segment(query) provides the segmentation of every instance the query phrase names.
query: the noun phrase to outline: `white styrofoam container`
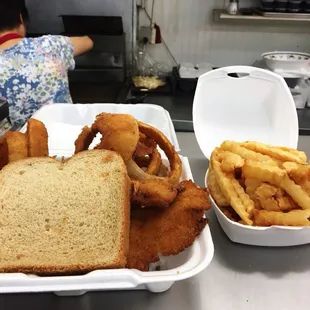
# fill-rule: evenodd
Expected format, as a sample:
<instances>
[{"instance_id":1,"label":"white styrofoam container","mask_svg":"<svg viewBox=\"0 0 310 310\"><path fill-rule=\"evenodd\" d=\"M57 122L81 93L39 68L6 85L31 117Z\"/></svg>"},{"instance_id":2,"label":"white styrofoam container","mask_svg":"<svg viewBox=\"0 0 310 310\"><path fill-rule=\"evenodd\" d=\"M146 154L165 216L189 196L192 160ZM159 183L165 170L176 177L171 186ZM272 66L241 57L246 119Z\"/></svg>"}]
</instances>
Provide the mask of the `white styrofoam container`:
<instances>
[{"instance_id":1,"label":"white styrofoam container","mask_svg":"<svg viewBox=\"0 0 310 310\"><path fill-rule=\"evenodd\" d=\"M73 276L39 277L40 276L21 274L0 274L0 293L35 292L53 292L58 295L67 296L81 295L89 291L104 290L125 290L146 289L155 293L163 292L169 289L175 281L180 281L195 276L206 268L210 263L213 257L214 252L214 248L210 230L208 224L201 234L195 241L193 245L178 255L166 257L161 261L161 271L155 271L143 272L133 269L122 269L96 270L85 275ZM85 124L91 125L96 115L101 112L109 112L115 109L114 113L128 113L136 116L142 121L150 123L159 129L165 131L165 133L178 148L178 143L169 113L163 109L152 105L143 106L139 105L128 106L126 105L108 105L102 104L94 105L71 105L67 110L67 105L61 105L55 104L41 109L33 116L47 124L48 136L53 139L53 146L57 149L50 149L51 154L62 156L68 156L72 155L74 151L71 144L77 138L70 133L72 141L66 146L60 141L66 134L62 129L70 129L73 124L80 127ZM193 179L188 159L181 156L183 167L183 173L181 179ZM66 124L66 119L61 116L61 108L72 117L67 119L70 126ZM52 126L54 118L60 126ZM60 147L56 144L56 136L59 140ZM139 111L141 106L144 112ZM57 153L60 148L63 152ZM57 113L51 112L55 109Z\"/></svg>"},{"instance_id":2,"label":"white styrofoam container","mask_svg":"<svg viewBox=\"0 0 310 310\"><path fill-rule=\"evenodd\" d=\"M64 156L71 156L74 152L74 142L80 133L82 128L86 125L90 126L94 122L96 115L103 112L116 113L125 113L133 115L137 119L153 126L159 129L167 136L174 146L177 151L180 151L179 145L171 118L169 112L157 105L149 104L138 104L134 105L130 104L51 104L43 107L36 112L32 117L43 121L49 133L49 148L51 157L60 153ZM27 124L20 131L25 132ZM92 145L96 144L99 138L97 138Z\"/></svg>"},{"instance_id":3,"label":"white styrofoam container","mask_svg":"<svg viewBox=\"0 0 310 310\"><path fill-rule=\"evenodd\" d=\"M276 74L266 70L247 66L235 66L217 69L204 75L199 78L193 105L193 119L195 134L200 147L205 156L209 159L214 148L221 145L224 140L244 141L251 140L273 145L281 145L297 149L298 137L298 118L293 98L283 78ZM224 215L212 199L211 200L218 220L223 230L232 241L249 245L270 246L290 246L310 243L310 231L308 227L281 227L277 226L265 227L252 227L233 222ZM239 73L244 77L234 78L228 75L232 73Z\"/></svg>"}]
</instances>

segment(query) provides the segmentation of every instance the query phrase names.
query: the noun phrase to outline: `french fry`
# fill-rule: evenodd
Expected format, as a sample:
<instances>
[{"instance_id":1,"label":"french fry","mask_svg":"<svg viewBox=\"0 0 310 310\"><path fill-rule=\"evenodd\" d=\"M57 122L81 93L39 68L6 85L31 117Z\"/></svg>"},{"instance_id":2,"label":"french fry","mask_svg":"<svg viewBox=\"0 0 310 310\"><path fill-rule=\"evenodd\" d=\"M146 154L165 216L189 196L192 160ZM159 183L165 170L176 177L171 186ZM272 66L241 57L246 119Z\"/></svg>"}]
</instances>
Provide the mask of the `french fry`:
<instances>
[{"instance_id":1,"label":"french fry","mask_svg":"<svg viewBox=\"0 0 310 310\"><path fill-rule=\"evenodd\" d=\"M225 207L230 205L230 203L225 197L221 191L221 190L218 184L212 167L209 167L208 175L207 180L207 186L210 192L216 203L219 207Z\"/></svg>"},{"instance_id":2,"label":"french fry","mask_svg":"<svg viewBox=\"0 0 310 310\"><path fill-rule=\"evenodd\" d=\"M301 164L306 164L307 160L306 154L303 152L291 149L285 148L275 147L263 144L258 142L249 141L247 142L239 144L243 147L253 151L259 153L263 154L275 159L283 161L288 161L295 162Z\"/></svg>"},{"instance_id":3,"label":"french fry","mask_svg":"<svg viewBox=\"0 0 310 310\"><path fill-rule=\"evenodd\" d=\"M306 210L294 210L286 213L280 212L260 210L254 210L254 225L259 226L270 226L274 225L289 226L310 226L310 220L309 222L310 213L310 209Z\"/></svg>"},{"instance_id":4,"label":"french fry","mask_svg":"<svg viewBox=\"0 0 310 310\"><path fill-rule=\"evenodd\" d=\"M261 181L256 179L246 178L245 180L245 184L246 192L253 201L256 209L261 209L261 205L259 200L255 192L256 190L262 183Z\"/></svg>"},{"instance_id":5,"label":"french fry","mask_svg":"<svg viewBox=\"0 0 310 310\"><path fill-rule=\"evenodd\" d=\"M223 172L228 172L226 173L235 172L233 171L237 168L241 168L244 164L244 160L240 155L227 151L222 151L224 152L220 152L219 156L221 161L221 168Z\"/></svg>"},{"instance_id":6,"label":"french fry","mask_svg":"<svg viewBox=\"0 0 310 310\"><path fill-rule=\"evenodd\" d=\"M306 153L298 150L286 147L280 146L281 147L276 147L281 149L283 149L281 150L287 151L300 157L300 159L304 161L306 164L307 160L307 156Z\"/></svg>"},{"instance_id":7,"label":"french fry","mask_svg":"<svg viewBox=\"0 0 310 310\"><path fill-rule=\"evenodd\" d=\"M267 211L285 211L285 212L293 210L298 208L298 205L281 189L275 186L271 185L267 183L263 183L256 189L255 193L263 209Z\"/></svg>"},{"instance_id":8,"label":"french fry","mask_svg":"<svg viewBox=\"0 0 310 310\"><path fill-rule=\"evenodd\" d=\"M265 165L265 164L251 160L247 160L244 165L242 169L242 172L245 177L245 178L258 179L263 182L267 182L271 184L275 185L279 187L286 174L286 171L278 167Z\"/></svg>"},{"instance_id":9,"label":"french fry","mask_svg":"<svg viewBox=\"0 0 310 310\"><path fill-rule=\"evenodd\" d=\"M290 179L285 170L278 167L272 167L264 165L258 162L250 161L246 161L246 162L243 168L243 173L246 178L256 178L261 180L261 181L270 183L279 187L286 191L299 206L303 209L310 209L310 198L306 192L302 188L302 187Z\"/></svg>"},{"instance_id":10,"label":"french fry","mask_svg":"<svg viewBox=\"0 0 310 310\"><path fill-rule=\"evenodd\" d=\"M212 196L226 216L235 221L247 225L253 225L265 226L276 225L299 226L310 226L310 166L307 162L307 157L305 153L288 147L272 146L252 141L243 142L225 141L211 154L209 176L207 181Z\"/></svg>"},{"instance_id":11,"label":"french fry","mask_svg":"<svg viewBox=\"0 0 310 310\"><path fill-rule=\"evenodd\" d=\"M211 154L210 161L217 181L223 194L233 208L243 221L249 225L253 225L253 221L250 219L250 215L247 210L254 210L254 204L248 195L244 192L243 188L239 185L238 181L234 179L227 176L221 169L221 165L219 161L219 152L217 147Z\"/></svg>"},{"instance_id":12,"label":"french fry","mask_svg":"<svg viewBox=\"0 0 310 310\"><path fill-rule=\"evenodd\" d=\"M277 166L277 162L270 157L253 151L241 146L237 142L231 141L224 141L221 145L221 149L240 155L243 159L248 160L253 160L257 161L264 162L269 165L273 166Z\"/></svg>"}]
</instances>

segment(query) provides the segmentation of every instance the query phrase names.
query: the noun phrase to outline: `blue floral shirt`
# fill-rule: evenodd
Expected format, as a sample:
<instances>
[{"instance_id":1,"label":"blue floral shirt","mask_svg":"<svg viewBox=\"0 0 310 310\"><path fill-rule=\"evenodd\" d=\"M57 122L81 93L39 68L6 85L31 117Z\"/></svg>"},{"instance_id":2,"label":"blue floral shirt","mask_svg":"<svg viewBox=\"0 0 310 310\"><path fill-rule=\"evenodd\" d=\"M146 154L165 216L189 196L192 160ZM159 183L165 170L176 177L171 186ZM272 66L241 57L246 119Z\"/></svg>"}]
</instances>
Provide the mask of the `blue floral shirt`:
<instances>
[{"instance_id":1,"label":"blue floral shirt","mask_svg":"<svg viewBox=\"0 0 310 310\"><path fill-rule=\"evenodd\" d=\"M73 70L75 66L72 41L68 37L47 35L37 38L24 38L17 44L0 52L0 98L7 100L9 104L10 116L11 122L15 125L22 125L41 107L47 104L56 103L72 103L72 101L69 89L68 74L69 69Z\"/></svg>"}]
</instances>

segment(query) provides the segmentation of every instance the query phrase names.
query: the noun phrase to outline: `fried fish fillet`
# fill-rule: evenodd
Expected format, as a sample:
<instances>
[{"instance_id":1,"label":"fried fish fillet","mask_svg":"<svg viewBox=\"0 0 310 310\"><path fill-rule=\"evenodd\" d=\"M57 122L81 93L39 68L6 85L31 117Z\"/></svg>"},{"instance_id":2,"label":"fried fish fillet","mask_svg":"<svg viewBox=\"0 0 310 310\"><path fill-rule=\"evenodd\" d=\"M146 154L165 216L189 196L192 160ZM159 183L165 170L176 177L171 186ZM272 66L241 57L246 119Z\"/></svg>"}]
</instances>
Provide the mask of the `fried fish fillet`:
<instances>
[{"instance_id":1,"label":"fried fish fillet","mask_svg":"<svg viewBox=\"0 0 310 310\"><path fill-rule=\"evenodd\" d=\"M28 141L28 156L31 157L41 157L48 156L49 152L48 151L48 135L47 130L44 124L40 121L33 118L30 118L27 123L27 130L26 134Z\"/></svg>"},{"instance_id":2,"label":"fried fish fillet","mask_svg":"<svg viewBox=\"0 0 310 310\"><path fill-rule=\"evenodd\" d=\"M149 264L159 261L159 254L164 256L175 255L192 245L196 238L202 232L208 221L204 216L204 211L210 209L209 195L208 191L197 186L191 181L183 181L177 186L178 194L172 205L165 209L156 208L152 209L133 209L131 217L130 239L129 250L127 265L128 268L134 268L143 271L148 271Z\"/></svg>"},{"instance_id":3,"label":"fried fish fillet","mask_svg":"<svg viewBox=\"0 0 310 310\"><path fill-rule=\"evenodd\" d=\"M131 198L132 203L140 205L144 207L158 207L162 208L169 207L172 202L173 202L177 195L177 191L174 186L166 181L159 179L146 179L148 180L132 181L133 188Z\"/></svg>"},{"instance_id":4,"label":"fried fish fillet","mask_svg":"<svg viewBox=\"0 0 310 310\"><path fill-rule=\"evenodd\" d=\"M11 162L26 158L28 157L28 141L27 137L24 133L18 132L6 132L0 141L0 169L1 169L6 165Z\"/></svg>"}]
</instances>

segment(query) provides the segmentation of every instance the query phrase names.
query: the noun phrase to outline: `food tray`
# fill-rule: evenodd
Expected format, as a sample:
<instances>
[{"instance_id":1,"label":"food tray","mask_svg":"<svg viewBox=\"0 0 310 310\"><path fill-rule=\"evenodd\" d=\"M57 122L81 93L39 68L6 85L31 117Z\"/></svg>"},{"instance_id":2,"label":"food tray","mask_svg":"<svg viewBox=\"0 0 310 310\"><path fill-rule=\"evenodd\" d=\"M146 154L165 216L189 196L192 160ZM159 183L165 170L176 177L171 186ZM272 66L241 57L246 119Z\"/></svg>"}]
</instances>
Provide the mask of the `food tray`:
<instances>
[{"instance_id":1,"label":"food tray","mask_svg":"<svg viewBox=\"0 0 310 310\"><path fill-rule=\"evenodd\" d=\"M297 149L298 137L298 120L294 101L289 89L283 78L276 74L266 70L245 66L236 66L217 69L204 75L199 78L193 105L193 121L195 133L198 143L205 157L209 159L214 148L220 146L224 140L234 140L238 142L251 140L273 145L280 145ZM223 230L232 241L243 244L265 246L290 246L310 243L310 231L308 227L295 228L274 226L270 227L258 227L248 226L233 222L224 215L212 199L211 199L217 218ZM238 73L242 78L231 78L231 73Z\"/></svg>"},{"instance_id":2,"label":"food tray","mask_svg":"<svg viewBox=\"0 0 310 310\"><path fill-rule=\"evenodd\" d=\"M22 274L0 274L0 293L35 292L53 292L58 295L65 296L72 296L81 295L89 291L104 290L132 290L145 289L155 293L163 292L169 289L175 281L183 280L195 276L206 268L213 258L214 248L210 230L208 224L201 234L195 241L193 245L183 252L176 256L164 257L161 261L161 271L142 272L137 270L121 269L99 270L80 276L62 276L44 277ZM142 121L152 124L165 133L179 151L178 143L169 113L160 107L153 105L117 105L113 104L79 105L56 104L40 109L33 117L46 123L49 137L52 141L50 153L59 156L71 156L74 151L74 141L77 137L72 134L77 130L70 131L70 128L76 126L80 128L86 124L90 125L97 114L101 112L130 113ZM193 179L187 157L181 157L183 168L182 179ZM69 129L70 141L62 129ZM70 146L66 148L62 140L68 141ZM26 125L22 130L26 131Z\"/></svg>"},{"instance_id":3,"label":"food tray","mask_svg":"<svg viewBox=\"0 0 310 310\"><path fill-rule=\"evenodd\" d=\"M71 156L74 152L74 142L84 126L86 125L90 126L94 122L96 115L103 112L118 113L127 113L132 115L139 120L149 124L161 130L169 139L174 146L176 151L180 151L179 145L171 118L169 112L158 105L146 104L137 104L133 105L129 104L53 104L45 106L36 112L33 117L44 122L45 125L49 133L49 148L51 156L62 154L64 156ZM27 125L25 125L20 131L25 132Z\"/></svg>"},{"instance_id":4,"label":"food tray","mask_svg":"<svg viewBox=\"0 0 310 310\"><path fill-rule=\"evenodd\" d=\"M275 247L292 246L301 245L310 243L310 236L309 238L310 227L293 227L279 226L261 227L247 226L231 220L225 215L217 205L211 196L210 197L211 205L215 212L217 218L223 230L231 241L238 243L247 244L258 246L271 246ZM205 177L205 183L207 187L207 182L208 170Z\"/></svg>"},{"instance_id":5,"label":"food tray","mask_svg":"<svg viewBox=\"0 0 310 310\"><path fill-rule=\"evenodd\" d=\"M89 291L102 290L127 290L146 289L151 292L158 293L163 292L169 289L175 281L180 281L195 276L206 268L210 263L213 257L214 252L214 248L208 224L201 234L190 248L176 256L164 257L161 264L161 271L155 271L143 272L133 269L121 269L99 270L91 272L85 275L77 276L64 276L40 277L35 275L17 274L0 274L0 293L37 292L52 292L62 296L72 296L81 295ZM183 172L182 179L193 179L192 176L189 163L187 157L181 157L183 165Z\"/></svg>"}]
</instances>

